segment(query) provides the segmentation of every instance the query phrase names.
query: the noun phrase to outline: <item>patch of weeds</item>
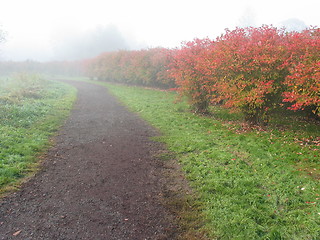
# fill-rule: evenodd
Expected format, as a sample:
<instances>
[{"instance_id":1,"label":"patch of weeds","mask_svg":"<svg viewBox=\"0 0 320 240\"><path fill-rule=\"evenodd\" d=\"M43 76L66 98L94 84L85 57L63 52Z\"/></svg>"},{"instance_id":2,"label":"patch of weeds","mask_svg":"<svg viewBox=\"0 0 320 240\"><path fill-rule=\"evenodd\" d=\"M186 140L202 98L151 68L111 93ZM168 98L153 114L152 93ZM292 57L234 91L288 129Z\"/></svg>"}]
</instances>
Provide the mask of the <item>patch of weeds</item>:
<instances>
[{"instance_id":1,"label":"patch of weeds","mask_svg":"<svg viewBox=\"0 0 320 240\"><path fill-rule=\"evenodd\" d=\"M11 189L15 188L23 178L29 176L36 168L39 155L45 151L49 144L49 139L69 113L76 96L75 89L65 84L45 80L35 75L18 75L12 78L0 79L0 99L1 103L0 108L0 195Z\"/></svg>"}]
</instances>

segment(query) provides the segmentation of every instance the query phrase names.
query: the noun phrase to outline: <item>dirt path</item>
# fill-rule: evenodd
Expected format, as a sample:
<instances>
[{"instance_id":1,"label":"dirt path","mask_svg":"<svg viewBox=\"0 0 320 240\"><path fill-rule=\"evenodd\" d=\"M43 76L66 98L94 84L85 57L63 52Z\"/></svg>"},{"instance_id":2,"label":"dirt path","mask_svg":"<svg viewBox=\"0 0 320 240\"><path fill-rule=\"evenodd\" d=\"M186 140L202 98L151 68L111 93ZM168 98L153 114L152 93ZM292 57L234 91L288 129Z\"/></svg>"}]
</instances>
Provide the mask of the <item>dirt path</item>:
<instances>
[{"instance_id":1,"label":"dirt path","mask_svg":"<svg viewBox=\"0 0 320 240\"><path fill-rule=\"evenodd\" d=\"M161 188L161 165L154 155L159 149L159 144L152 142L148 137L156 135L155 131L135 115L129 112L107 93L105 88L87 83L69 82L78 88L78 98L71 116L59 133L54 147L49 152L44 163L43 169L19 191L1 200L0 205L0 239L51 239L90 239L94 240L103 239L126 239L130 240L139 239L174 239L175 226L170 223L170 216L160 202Z\"/></svg>"}]
</instances>

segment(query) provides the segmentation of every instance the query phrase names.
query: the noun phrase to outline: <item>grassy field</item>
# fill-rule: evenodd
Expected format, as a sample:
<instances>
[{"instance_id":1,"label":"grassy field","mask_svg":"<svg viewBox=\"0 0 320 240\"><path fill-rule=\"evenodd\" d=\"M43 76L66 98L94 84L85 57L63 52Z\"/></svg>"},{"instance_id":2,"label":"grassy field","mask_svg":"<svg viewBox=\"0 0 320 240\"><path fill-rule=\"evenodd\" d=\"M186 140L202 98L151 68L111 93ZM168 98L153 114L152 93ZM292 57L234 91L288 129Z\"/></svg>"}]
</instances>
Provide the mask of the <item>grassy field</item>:
<instances>
[{"instance_id":1,"label":"grassy field","mask_svg":"<svg viewBox=\"0 0 320 240\"><path fill-rule=\"evenodd\" d=\"M265 129L258 128L252 129L238 120L242 118L218 108L212 109L213 115L209 117L194 115L189 109L185 102L173 103L176 97L175 93L135 87L130 87L94 82L105 86L126 105L161 131L162 136L156 140L166 143L174 158L178 159L192 187L199 197L197 201L201 208L204 224L197 230L206 232L209 239L320 239L319 178L319 138L320 128L319 124L295 120L290 116L283 116L271 123L269 127Z\"/></svg>"},{"instance_id":2,"label":"grassy field","mask_svg":"<svg viewBox=\"0 0 320 240\"><path fill-rule=\"evenodd\" d=\"M38 165L40 155L42 154L49 145L49 139L55 132L62 122L68 115L76 96L76 90L68 85L52 81L45 80L35 75L29 75L21 74L13 77L0 79L0 195L17 187L20 181L34 172Z\"/></svg>"}]
</instances>

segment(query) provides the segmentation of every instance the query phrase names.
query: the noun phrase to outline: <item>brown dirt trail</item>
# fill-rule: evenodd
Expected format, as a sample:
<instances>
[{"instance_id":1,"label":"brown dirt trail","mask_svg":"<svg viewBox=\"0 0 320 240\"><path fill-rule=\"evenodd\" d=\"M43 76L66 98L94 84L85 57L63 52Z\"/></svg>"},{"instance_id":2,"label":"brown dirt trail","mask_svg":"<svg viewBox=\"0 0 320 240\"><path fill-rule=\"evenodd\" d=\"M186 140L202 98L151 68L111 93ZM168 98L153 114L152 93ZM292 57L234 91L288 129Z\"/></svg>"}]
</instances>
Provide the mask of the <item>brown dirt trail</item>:
<instances>
[{"instance_id":1,"label":"brown dirt trail","mask_svg":"<svg viewBox=\"0 0 320 240\"><path fill-rule=\"evenodd\" d=\"M154 157L155 153L160 149L160 145L150 140L150 136L154 136L158 133L134 114L129 112L114 99L103 87L83 82L68 82L78 88L78 98L70 117L55 139L55 144L48 152L41 171L23 186L19 191L0 200L0 239L60 239L106 239L110 240L117 239L174 239L175 226L171 222L172 217L161 203L162 179L160 160Z\"/></svg>"}]
</instances>

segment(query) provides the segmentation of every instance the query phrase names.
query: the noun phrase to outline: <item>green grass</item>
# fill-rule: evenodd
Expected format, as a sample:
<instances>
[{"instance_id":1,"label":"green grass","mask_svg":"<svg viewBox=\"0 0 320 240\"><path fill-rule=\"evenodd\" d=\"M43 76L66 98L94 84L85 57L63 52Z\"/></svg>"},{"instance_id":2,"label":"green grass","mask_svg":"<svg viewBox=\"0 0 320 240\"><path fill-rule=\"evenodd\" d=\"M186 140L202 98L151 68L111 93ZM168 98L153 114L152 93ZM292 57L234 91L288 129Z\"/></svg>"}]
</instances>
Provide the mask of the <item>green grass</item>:
<instances>
[{"instance_id":1,"label":"green grass","mask_svg":"<svg viewBox=\"0 0 320 240\"><path fill-rule=\"evenodd\" d=\"M161 131L162 135L157 140L166 143L167 147L180 162L191 185L199 197L196 203L201 205L203 219L205 223L198 231L206 231L210 239L320 239L319 178L319 145L316 141L320 131L319 125L303 122L288 122L288 126L282 121L279 128L275 122L267 130L257 129L249 131L239 120L240 116L231 116L223 110L215 109L213 117L202 117L191 113L185 102L174 103L176 93L94 82L104 85L128 107Z\"/></svg>"},{"instance_id":2,"label":"green grass","mask_svg":"<svg viewBox=\"0 0 320 240\"><path fill-rule=\"evenodd\" d=\"M5 192L18 186L20 181L34 172L37 166L40 154L44 152L49 145L49 139L56 131L63 121L69 114L71 108L76 96L76 90L68 85L52 81L48 81L34 75L18 75L11 78L4 78L0 79L0 194Z\"/></svg>"}]
</instances>

